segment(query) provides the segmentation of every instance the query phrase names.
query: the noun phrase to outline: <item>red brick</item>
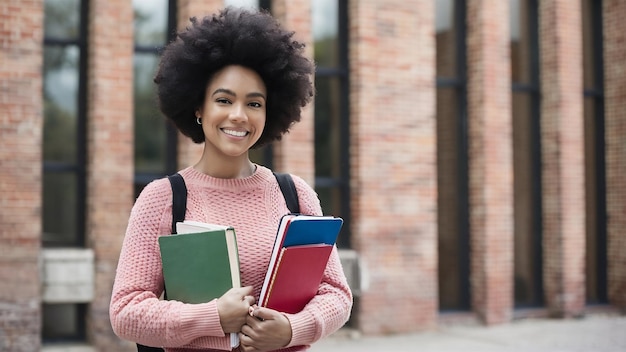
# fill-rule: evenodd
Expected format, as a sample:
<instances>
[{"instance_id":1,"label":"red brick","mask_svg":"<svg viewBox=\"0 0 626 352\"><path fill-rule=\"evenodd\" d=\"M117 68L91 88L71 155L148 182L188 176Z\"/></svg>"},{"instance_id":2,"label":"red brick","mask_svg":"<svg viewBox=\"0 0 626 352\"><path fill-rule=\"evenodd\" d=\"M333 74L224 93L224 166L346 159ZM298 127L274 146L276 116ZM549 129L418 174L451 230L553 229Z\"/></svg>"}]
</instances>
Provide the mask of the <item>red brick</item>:
<instances>
[{"instance_id":1,"label":"red brick","mask_svg":"<svg viewBox=\"0 0 626 352\"><path fill-rule=\"evenodd\" d=\"M18 3L14 1L0 5L0 108L2 115L0 122L0 221L0 306L0 337L0 351L34 351L40 348L40 280L38 260L41 243L40 238L42 229L40 216L41 202L41 173L42 157L41 152L43 97L39 94L32 94L42 90L41 68L42 64L42 24L43 3L37 2Z\"/></svg>"},{"instance_id":2,"label":"red brick","mask_svg":"<svg viewBox=\"0 0 626 352\"><path fill-rule=\"evenodd\" d=\"M355 318L358 328L366 334L380 334L406 332L430 328L436 324L437 306L436 262L436 198L435 127L434 120L435 92L433 84L435 56L434 47L434 3L415 1L357 1L349 3L350 23L350 40L351 122L351 177L353 236L352 243L364 262L370 284L360 298Z\"/></svg>"},{"instance_id":3,"label":"red brick","mask_svg":"<svg viewBox=\"0 0 626 352\"><path fill-rule=\"evenodd\" d=\"M513 183L511 87L510 55L509 48L510 39L508 18L510 9L507 2L492 0L488 1L470 1L468 5L468 87L469 188L471 267L472 310L487 324L503 323L511 320L513 291Z\"/></svg>"},{"instance_id":4,"label":"red brick","mask_svg":"<svg viewBox=\"0 0 626 352\"><path fill-rule=\"evenodd\" d=\"M626 11L626 3L619 0L605 0L603 3L604 29L605 107L607 208L608 221L607 225L608 287L609 302L626 310L626 250L626 230L626 177L626 149L624 144L626 133L626 23L623 18Z\"/></svg>"},{"instance_id":5,"label":"red brick","mask_svg":"<svg viewBox=\"0 0 626 352\"><path fill-rule=\"evenodd\" d=\"M95 297L89 306L88 321L90 342L100 350L119 349L120 341L114 334L109 324L104 324L108 316L108 306L119 253L134 196L133 185L134 170L133 151L133 51L133 12L132 3L124 0L94 1L90 2L89 25L89 47L87 132L88 153L87 158L87 223L86 243L93 250L97 259L95 275Z\"/></svg>"},{"instance_id":6,"label":"red brick","mask_svg":"<svg viewBox=\"0 0 626 352\"><path fill-rule=\"evenodd\" d=\"M584 185L584 148L582 92L582 28L581 5L580 1L551 0L540 3L540 16L541 90L542 94L541 117L543 218L544 287L547 307L552 316L576 316L581 314L585 304L584 265L585 248Z\"/></svg>"}]
</instances>

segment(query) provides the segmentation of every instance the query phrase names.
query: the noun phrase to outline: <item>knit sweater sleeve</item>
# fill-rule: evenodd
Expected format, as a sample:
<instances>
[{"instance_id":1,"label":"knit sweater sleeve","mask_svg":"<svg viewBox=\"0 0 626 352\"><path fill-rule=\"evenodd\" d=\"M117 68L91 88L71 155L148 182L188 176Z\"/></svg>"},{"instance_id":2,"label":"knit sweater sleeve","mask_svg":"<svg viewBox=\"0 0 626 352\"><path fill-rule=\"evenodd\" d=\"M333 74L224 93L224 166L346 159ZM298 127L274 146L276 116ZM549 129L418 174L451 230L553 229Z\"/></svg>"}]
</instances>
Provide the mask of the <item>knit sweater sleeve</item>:
<instances>
[{"instance_id":1,"label":"knit sweater sleeve","mask_svg":"<svg viewBox=\"0 0 626 352\"><path fill-rule=\"evenodd\" d=\"M309 345L320 339L325 337L336 331L346 323L351 313L353 297L343 270L336 246L333 250L326 268L317 294L305 307L301 312L294 314L285 314L291 323L292 331L292 339L288 346ZM293 176L298 194L302 214L323 215L319 200L314 190L299 177Z\"/></svg>"},{"instance_id":2,"label":"knit sweater sleeve","mask_svg":"<svg viewBox=\"0 0 626 352\"><path fill-rule=\"evenodd\" d=\"M209 348L223 350L230 350L230 340L221 327L216 301L200 304L186 304L175 301L167 301L159 299L163 291L163 282L160 255L157 236L170 234L171 229L171 206L172 198L170 185L166 178L150 183L142 192L132 209L118 264L109 310L110 318L114 332L122 338L149 346Z\"/></svg>"}]
</instances>

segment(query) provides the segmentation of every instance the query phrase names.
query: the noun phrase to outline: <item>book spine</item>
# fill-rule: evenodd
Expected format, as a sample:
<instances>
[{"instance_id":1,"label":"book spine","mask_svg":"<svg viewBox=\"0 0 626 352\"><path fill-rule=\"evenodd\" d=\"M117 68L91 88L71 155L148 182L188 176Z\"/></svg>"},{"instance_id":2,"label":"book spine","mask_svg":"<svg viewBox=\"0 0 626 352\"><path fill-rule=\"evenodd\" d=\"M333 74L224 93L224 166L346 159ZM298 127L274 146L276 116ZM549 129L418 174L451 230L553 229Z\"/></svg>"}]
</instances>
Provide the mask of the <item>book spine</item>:
<instances>
[{"instance_id":1,"label":"book spine","mask_svg":"<svg viewBox=\"0 0 626 352\"><path fill-rule=\"evenodd\" d=\"M273 287L278 270L275 268L278 268L282 259L284 252L284 248L281 248L280 254L272 271L271 276L266 294L261 305L262 307L266 307L272 292Z\"/></svg>"}]
</instances>

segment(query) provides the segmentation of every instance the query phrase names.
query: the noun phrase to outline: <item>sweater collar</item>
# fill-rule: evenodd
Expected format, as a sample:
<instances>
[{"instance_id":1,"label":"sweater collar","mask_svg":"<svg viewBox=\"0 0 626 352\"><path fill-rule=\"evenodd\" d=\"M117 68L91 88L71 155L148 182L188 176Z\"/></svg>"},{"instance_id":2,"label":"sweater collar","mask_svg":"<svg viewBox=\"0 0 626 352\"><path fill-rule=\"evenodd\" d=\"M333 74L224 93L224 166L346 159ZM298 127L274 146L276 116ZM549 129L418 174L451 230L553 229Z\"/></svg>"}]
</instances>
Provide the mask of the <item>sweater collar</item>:
<instances>
[{"instance_id":1,"label":"sweater collar","mask_svg":"<svg viewBox=\"0 0 626 352\"><path fill-rule=\"evenodd\" d=\"M226 179L228 178L217 178L203 173L190 166L184 169L179 172L184 178L187 183L194 184L205 187L215 188L228 190L254 188L258 187L273 178L272 171L264 166L256 165L256 170L251 176L244 178Z\"/></svg>"}]
</instances>

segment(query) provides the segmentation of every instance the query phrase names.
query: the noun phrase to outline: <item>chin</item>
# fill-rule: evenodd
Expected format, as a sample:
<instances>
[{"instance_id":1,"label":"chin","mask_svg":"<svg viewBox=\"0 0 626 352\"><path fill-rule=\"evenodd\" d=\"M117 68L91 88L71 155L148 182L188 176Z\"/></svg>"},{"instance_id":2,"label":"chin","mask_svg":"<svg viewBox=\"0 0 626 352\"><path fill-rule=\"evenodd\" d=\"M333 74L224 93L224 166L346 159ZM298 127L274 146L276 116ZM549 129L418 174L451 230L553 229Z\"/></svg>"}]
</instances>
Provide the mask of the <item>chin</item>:
<instances>
[{"instance_id":1,"label":"chin","mask_svg":"<svg viewBox=\"0 0 626 352\"><path fill-rule=\"evenodd\" d=\"M247 149L243 150L237 149L239 150L221 150L223 154L229 157L239 157L248 153L249 149L248 147Z\"/></svg>"}]
</instances>

